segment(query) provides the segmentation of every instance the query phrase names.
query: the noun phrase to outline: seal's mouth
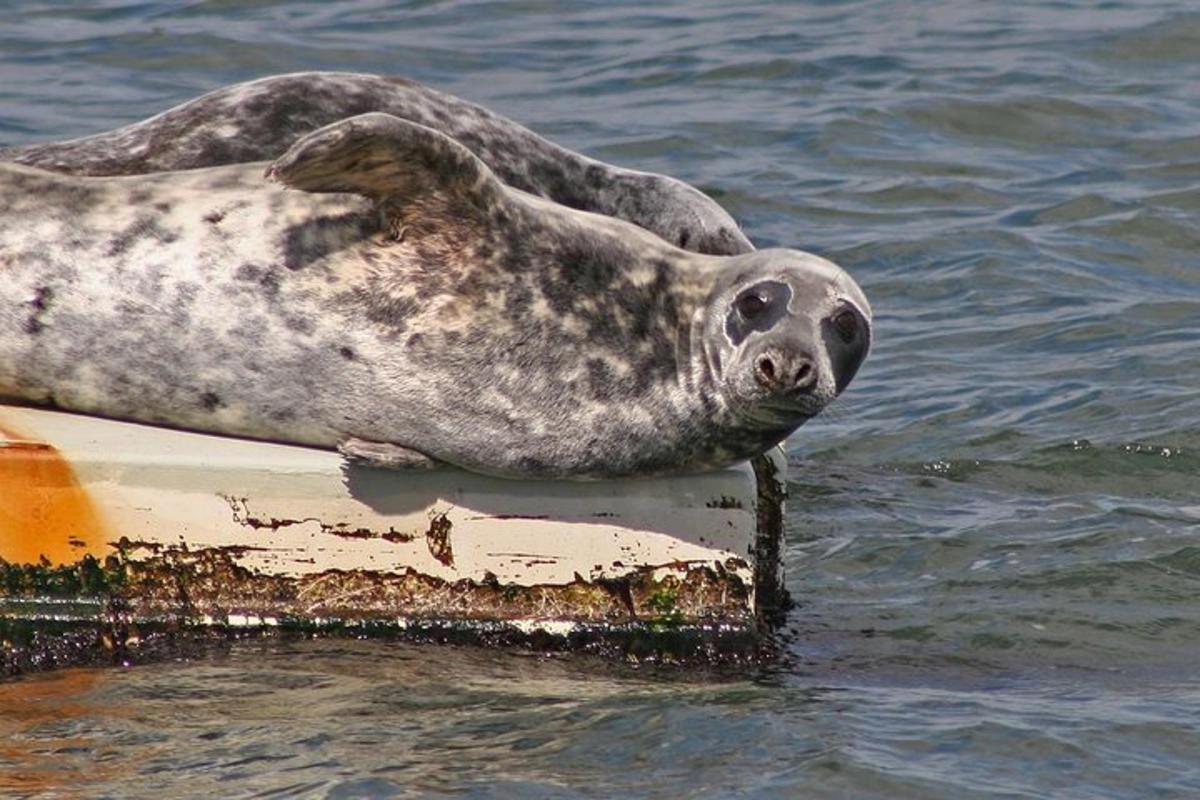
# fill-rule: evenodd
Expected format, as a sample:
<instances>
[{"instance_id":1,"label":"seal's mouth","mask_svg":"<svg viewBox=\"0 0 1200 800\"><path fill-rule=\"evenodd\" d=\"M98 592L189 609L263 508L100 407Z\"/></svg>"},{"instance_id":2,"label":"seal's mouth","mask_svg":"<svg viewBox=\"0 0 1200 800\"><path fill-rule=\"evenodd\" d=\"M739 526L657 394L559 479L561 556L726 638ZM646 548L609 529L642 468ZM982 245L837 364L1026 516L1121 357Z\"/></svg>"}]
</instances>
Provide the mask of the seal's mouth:
<instances>
[{"instance_id":1,"label":"seal's mouth","mask_svg":"<svg viewBox=\"0 0 1200 800\"><path fill-rule=\"evenodd\" d=\"M826 408L827 402L810 394L801 393L788 396L782 396L764 399L757 405L774 415L796 417L808 419L820 413Z\"/></svg>"},{"instance_id":2,"label":"seal's mouth","mask_svg":"<svg viewBox=\"0 0 1200 800\"><path fill-rule=\"evenodd\" d=\"M785 394L772 394L755 398L748 398L736 404L736 413L745 421L764 429L796 428L821 413L828 404L826 399L804 391Z\"/></svg>"}]
</instances>

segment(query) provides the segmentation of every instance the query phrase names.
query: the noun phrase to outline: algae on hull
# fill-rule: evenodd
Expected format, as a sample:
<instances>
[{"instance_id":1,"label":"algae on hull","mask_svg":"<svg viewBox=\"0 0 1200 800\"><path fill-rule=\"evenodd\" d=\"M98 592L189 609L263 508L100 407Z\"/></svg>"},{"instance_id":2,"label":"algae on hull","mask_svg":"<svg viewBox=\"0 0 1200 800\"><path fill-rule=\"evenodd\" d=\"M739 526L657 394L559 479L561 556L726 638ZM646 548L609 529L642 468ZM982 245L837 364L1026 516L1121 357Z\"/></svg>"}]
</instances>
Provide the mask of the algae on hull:
<instances>
[{"instance_id":1,"label":"algae on hull","mask_svg":"<svg viewBox=\"0 0 1200 800\"><path fill-rule=\"evenodd\" d=\"M195 551L166 547L144 558L132 558L125 550L101 564L90 556L70 566L0 564L0 582L6 594L0 603L0 675L74 663L128 662L164 649L172 638L207 638L217 631L284 630L331 633L348 631L429 640L529 646L544 650L581 650L660 660L714 660L744 656L753 649L755 622L748 609L749 587L718 565L677 565L639 570L622 579L525 586L465 580L448 582L411 571L395 574L335 570L296 577L257 574L237 564L233 554L217 549Z\"/></svg>"}]
</instances>

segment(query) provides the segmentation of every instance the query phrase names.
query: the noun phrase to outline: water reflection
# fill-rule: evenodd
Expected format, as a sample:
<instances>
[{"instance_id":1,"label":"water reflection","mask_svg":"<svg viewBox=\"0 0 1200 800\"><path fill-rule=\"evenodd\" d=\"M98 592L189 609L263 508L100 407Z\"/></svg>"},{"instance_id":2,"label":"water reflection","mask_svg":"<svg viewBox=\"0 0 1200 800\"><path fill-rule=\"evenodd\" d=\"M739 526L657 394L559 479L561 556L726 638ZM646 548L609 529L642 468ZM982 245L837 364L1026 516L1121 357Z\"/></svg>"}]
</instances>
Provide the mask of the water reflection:
<instances>
[{"instance_id":1,"label":"water reflection","mask_svg":"<svg viewBox=\"0 0 1200 800\"><path fill-rule=\"evenodd\" d=\"M115 673L93 669L69 669L23 679L0 683L0 793L6 796L39 795L69 799L89 796L88 786L118 780L128 769L127 756L121 748L101 735L104 719L125 716L129 710L101 702L98 695Z\"/></svg>"}]
</instances>

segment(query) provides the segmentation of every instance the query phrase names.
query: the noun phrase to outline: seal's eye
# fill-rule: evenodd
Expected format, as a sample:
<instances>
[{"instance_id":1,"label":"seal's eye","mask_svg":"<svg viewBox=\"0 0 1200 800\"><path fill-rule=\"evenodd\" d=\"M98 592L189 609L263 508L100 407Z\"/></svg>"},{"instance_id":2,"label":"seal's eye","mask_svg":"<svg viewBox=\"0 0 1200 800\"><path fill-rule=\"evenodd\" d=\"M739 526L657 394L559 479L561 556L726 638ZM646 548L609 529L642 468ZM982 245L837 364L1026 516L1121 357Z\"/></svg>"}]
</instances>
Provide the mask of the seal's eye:
<instances>
[{"instance_id":1,"label":"seal's eye","mask_svg":"<svg viewBox=\"0 0 1200 800\"><path fill-rule=\"evenodd\" d=\"M779 281L767 280L742 289L733 299L726 313L725 332L731 344L738 345L746 339L752 332L767 333L788 316L788 304L792 297L792 290L788 285Z\"/></svg>"},{"instance_id":2,"label":"seal's eye","mask_svg":"<svg viewBox=\"0 0 1200 800\"><path fill-rule=\"evenodd\" d=\"M766 308L767 304L763 298L756 294L748 294L739 298L736 302L736 306L740 314L747 320L752 320L761 315Z\"/></svg>"},{"instance_id":3,"label":"seal's eye","mask_svg":"<svg viewBox=\"0 0 1200 800\"><path fill-rule=\"evenodd\" d=\"M851 343L859 332L860 326L858 314L853 310L849 308L844 308L833 317L831 321L834 329L840 338L846 343Z\"/></svg>"}]
</instances>

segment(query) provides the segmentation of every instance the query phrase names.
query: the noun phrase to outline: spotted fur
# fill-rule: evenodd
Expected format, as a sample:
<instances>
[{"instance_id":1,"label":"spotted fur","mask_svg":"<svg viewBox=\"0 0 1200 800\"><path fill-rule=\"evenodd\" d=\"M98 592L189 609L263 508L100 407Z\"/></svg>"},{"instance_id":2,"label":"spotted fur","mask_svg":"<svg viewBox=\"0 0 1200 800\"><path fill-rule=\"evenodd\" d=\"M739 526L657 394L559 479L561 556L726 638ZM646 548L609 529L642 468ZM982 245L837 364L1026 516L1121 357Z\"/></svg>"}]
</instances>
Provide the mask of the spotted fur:
<instances>
[{"instance_id":1,"label":"spotted fur","mask_svg":"<svg viewBox=\"0 0 1200 800\"><path fill-rule=\"evenodd\" d=\"M471 103L402 78L350 73L309 72L271 77L219 89L145 120L113 131L69 141L0 148L0 159L70 174L100 176L131 175L265 160L279 156L300 136L336 121L368 112L384 112L437 130L467 146L507 184L567 206L625 219L686 250L721 255L744 253L754 249L733 220L718 204L692 186L667 176L618 168L562 148L514 122Z\"/></svg>"},{"instance_id":2,"label":"spotted fur","mask_svg":"<svg viewBox=\"0 0 1200 800\"><path fill-rule=\"evenodd\" d=\"M252 164L132 177L80 178L19 166L0 166L0 395L79 411L198 430L330 447L354 440L388 443L475 471L511 477L602 477L664 473L721 466L766 450L833 399L845 359L827 336L830 318L848 306L863 319L855 353L860 360L869 341L869 306L854 281L832 263L798 251L768 250L727 258L689 253L621 220L570 209L510 187L460 144L428 128L382 114L366 114L306 135L272 165ZM736 343L726 333L735 301L763 280L787 284L786 312L766 330L752 328ZM767 353L786 366L788 357L811 357L821 377L803 397L766 393L753 379L753 365Z\"/></svg>"}]
</instances>

